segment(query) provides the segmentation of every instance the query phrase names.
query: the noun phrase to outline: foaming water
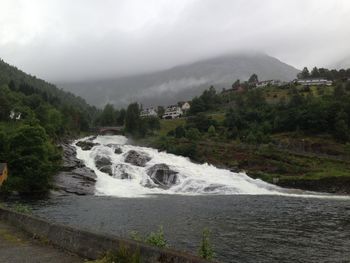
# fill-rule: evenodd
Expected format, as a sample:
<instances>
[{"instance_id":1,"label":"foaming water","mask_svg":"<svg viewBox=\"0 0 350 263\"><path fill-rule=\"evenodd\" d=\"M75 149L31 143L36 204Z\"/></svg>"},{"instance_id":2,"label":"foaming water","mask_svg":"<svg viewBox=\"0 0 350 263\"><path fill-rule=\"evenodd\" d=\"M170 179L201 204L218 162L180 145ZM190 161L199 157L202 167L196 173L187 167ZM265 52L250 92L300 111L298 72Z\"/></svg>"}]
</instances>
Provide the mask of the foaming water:
<instances>
[{"instance_id":1,"label":"foaming water","mask_svg":"<svg viewBox=\"0 0 350 263\"><path fill-rule=\"evenodd\" d=\"M160 194L201 195L233 195L237 194L260 195L279 195L302 196L308 196L317 197L311 193L295 190L286 189L270 184L258 179L253 179L242 172L236 173L207 164L197 164L193 163L187 158L159 151L155 149L151 148L136 146L128 144L128 139L123 136L98 136L95 138L88 137L76 141L74 144L79 141L89 140L99 145L94 146L91 150L83 151L80 147L76 146L78 158L84 161L86 166L95 171L97 176L96 189L96 195L103 195L125 197L143 197ZM167 164L171 170L177 172L177 178L176 183L167 189L154 185L146 171L155 164ZM144 153L150 157L150 161L146 163L145 167L140 167L125 162L125 157L130 150ZM95 162L96 157L105 157L111 160L112 176L97 169ZM129 179L122 179L121 174L126 173L129 175ZM120 154L114 153L117 147L123 152ZM328 195L318 195L318 197L331 197Z\"/></svg>"}]
</instances>

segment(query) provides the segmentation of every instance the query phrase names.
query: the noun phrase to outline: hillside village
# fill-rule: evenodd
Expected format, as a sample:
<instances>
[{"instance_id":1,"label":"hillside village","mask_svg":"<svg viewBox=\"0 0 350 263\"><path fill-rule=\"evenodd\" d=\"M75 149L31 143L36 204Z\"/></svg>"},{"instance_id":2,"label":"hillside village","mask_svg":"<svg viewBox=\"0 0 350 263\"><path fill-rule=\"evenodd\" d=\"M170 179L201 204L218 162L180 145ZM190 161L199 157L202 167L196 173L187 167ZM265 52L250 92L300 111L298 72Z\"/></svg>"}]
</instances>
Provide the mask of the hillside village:
<instances>
[{"instance_id":1,"label":"hillside village","mask_svg":"<svg viewBox=\"0 0 350 263\"><path fill-rule=\"evenodd\" d=\"M318 68L314 68L314 72L308 74L308 69L304 67L304 71L299 74L297 78L289 82L276 79L266 80L259 81L257 74L252 74L250 78L246 81L242 83L238 79L233 83L231 88L227 89L223 88L220 95L225 96L234 93L239 93L244 92L248 90L252 90L267 87L277 87L286 89L300 85L305 87L316 86L333 86L333 80L327 78L320 75ZM186 115L189 111L191 107L191 100L186 102L179 102L175 105L170 105L165 107L161 106L156 107L152 106L145 109L141 108L140 117L157 117L163 119L174 119L182 117ZM321 73L326 70L321 69ZM345 81L350 79L345 77Z\"/></svg>"}]
</instances>

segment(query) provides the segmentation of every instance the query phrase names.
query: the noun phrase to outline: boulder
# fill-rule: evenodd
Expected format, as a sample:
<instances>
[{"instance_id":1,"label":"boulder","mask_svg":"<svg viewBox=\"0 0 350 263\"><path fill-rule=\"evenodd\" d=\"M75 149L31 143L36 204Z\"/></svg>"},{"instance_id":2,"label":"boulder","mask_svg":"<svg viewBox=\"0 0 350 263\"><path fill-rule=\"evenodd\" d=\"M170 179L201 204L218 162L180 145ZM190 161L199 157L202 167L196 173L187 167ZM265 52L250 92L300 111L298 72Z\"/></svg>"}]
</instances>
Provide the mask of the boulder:
<instances>
[{"instance_id":1,"label":"boulder","mask_svg":"<svg viewBox=\"0 0 350 263\"><path fill-rule=\"evenodd\" d=\"M84 166L83 162L76 157L76 148L71 145L67 143L63 143L59 145L63 152L63 160L62 165L60 170L64 171L68 171L72 170L76 168L82 167Z\"/></svg>"},{"instance_id":2,"label":"boulder","mask_svg":"<svg viewBox=\"0 0 350 263\"><path fill-rule=\"evenodd\" d=\"M97 145L98 145L98 143L94 143L90 141L80 141L75 144L81 148L81 149L85 151L87 150L91 150L91 148Z\"/></svg>"},{"instance_id":3,"label":"boulder","mask_svg":"<svg viewBox=\"0 0 350 263\"><path fill-rule=\"evenodd\" d=\"M122 154L122 152L121 148L117 147L119 148L115 148L114 153L117 154Z\"/></svg>"},{"instance_id":4,"label":"boulder","mask_svg":"<svg viewBox=\"0 0 350 263\"><path fill-rule=\"evenodd\" d=\"M144 167L147 162L151 160L151 159L146 153L134 151L135 150L131 150L126 154L124 162L132 164L136 166Z\"/></svg>"},{"instance_id":5,"label":"boulder","mask_svg":"<svg viewBox=\"0 0 350 263\"><path fill-rule=\"evenodd\" d=\"M117 144L107 144L108 147L113 148L114 148L114 153L117 154L121 154L122 152L121 148L119 146L121 145Z\"/></svg>"},{"instance_id":6,"label":"boulder","mask_svg":"<svg viewBox=\"0 0 350 263\"><path fill-rule=\"evenodd\" d=\"M105 166L111 166L112 164L111 159L107 156L96 156L95 159L95 165L100 171L100 167L101 168Z\"/></svg>"},{"instance_id":7,"label":"boulder","mask_svg":"<svg viewBox=\"0 0 350 263\"><path fill-rule=\"evenodd\" d=\"M100 171L107 174L111 176L113 176L112 166L108 165L109 166L104 166L99 168Z\"/></svg>"},{"instance_id":8,"label":"boulder","mask_svg":"<svg viewBox=\"0 0 350 263\"><path fill-rule=\"evenodd\" d=\"M168 165L164 164L157 164L155 165L154 165L148 169L147 168L147 173L150 177L154 183L165 189L169 188L177 182L177 172L174 171L170 169Z\"/></svg>"}]
</instances>

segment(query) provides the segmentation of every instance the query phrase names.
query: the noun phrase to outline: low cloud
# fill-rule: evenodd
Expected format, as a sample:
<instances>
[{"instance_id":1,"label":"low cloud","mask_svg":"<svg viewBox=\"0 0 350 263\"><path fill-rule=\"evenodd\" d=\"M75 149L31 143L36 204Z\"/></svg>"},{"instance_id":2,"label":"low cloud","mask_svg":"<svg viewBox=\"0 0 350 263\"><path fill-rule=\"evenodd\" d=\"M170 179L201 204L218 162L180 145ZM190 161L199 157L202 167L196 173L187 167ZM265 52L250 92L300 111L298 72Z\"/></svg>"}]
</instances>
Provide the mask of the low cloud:
<instances>
[{"instance_id":1,"label":"low cloud","mask_svg":"<svg viewBox=\"0 0 350 263\"><path fill-rule=\"evenodd\" d=\"M251 50L265 52L299 68L303 66L326 66L342 60L348 53L350 42L350 2L346 0L264 0L222 0L218 1L208 0L151 0L147 1L135 0L78 0L74 1L64 0L1 0L0 7L2 14L0 18L0 57L28 72L51 81L76 81L80 80L110 78L158 70L234 51Z\"/></svg>"}]
</instances>

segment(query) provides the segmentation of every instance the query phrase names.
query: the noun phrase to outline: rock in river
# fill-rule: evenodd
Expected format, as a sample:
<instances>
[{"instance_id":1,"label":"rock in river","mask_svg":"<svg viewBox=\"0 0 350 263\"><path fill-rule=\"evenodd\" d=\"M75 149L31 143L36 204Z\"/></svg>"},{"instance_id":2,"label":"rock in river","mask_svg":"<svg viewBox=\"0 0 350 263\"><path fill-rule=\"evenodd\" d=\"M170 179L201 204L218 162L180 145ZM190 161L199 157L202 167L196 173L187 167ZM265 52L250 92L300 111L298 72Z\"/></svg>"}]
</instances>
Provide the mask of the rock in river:
<instances>
[{"instance_id":1,"label":"rock in river","mask_svg":"<svg viewBox=\"0 0 350 263\"><path fill-rule=\"evenodd\" d=\"M154 183L162 187L163 188L169 188L177 182L177 172L174 171L170 169L168 165L164 164L157 164L147 169L147 173L150 177Z\"/></svg>"},{"instance_id":2,"label":"rock in river","mask_svg":"<svg viewBox=\"0 0 350 263\"><path fill-rule=\"evenodd\" d=\"M111 159L107 156L96 156L95 159L95 166L99 169L105 166L109 166L112 165Z\"/></svg>"},{"instance_id":3,"label":"rock in river","mask_svg":"<svg viewBox=\"0 0 350 263\"><path fill-rule=\"evenodd\" d=\"M147 162L151 160L151 159L147 154L143 152L139 152L132 150L131 150L126 154L125 161L125 162L138 166L144 167Z\"/></svg>"},{"instance_id":4,"label":"rock in river","mask_svg":"<svg viewBox=\"0 0 350 263\"><path fill-rule=\"evenodd\" d=\"M80 141L75 144L81 148L81 149L85 151L87 150L91 150L91 148L99 144L95 143L94 143L90 141Z\"/></svg>"}]
</instances>

